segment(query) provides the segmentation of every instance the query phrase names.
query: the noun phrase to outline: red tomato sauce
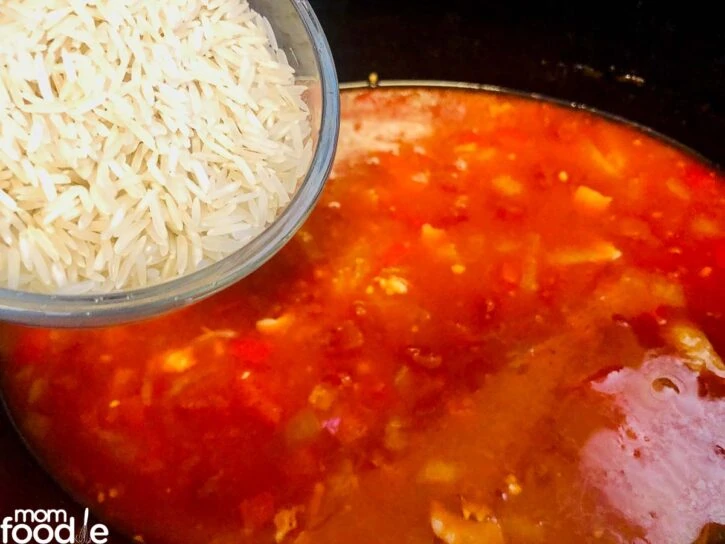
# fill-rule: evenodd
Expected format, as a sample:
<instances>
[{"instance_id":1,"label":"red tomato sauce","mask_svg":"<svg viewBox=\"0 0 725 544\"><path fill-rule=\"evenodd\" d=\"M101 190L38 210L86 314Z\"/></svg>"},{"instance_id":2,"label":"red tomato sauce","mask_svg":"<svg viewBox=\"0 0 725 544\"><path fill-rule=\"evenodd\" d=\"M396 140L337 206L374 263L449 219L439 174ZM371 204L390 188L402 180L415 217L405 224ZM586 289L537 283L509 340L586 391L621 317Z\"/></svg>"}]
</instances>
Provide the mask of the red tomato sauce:
<instances>
[{"instance_id":1,"label":"red tomato sauce","mask_svg":"<svg viewBox=\"0 0 725 544\"><path fill-rule=\"evenodd\" d=\"M139 324L95 330L38 330L5 326L4 386L15 420L50 472L98 515L140 542L165 544L263 542L306 544L680 542L707 541L725 521L725 196L724 180L688 155L630 127L544 102L480 92L422 89L343 92L343 124L337 163L319 206L293 240L259 272L222 293L187 309Z\"/></svg>"}]
</instances>

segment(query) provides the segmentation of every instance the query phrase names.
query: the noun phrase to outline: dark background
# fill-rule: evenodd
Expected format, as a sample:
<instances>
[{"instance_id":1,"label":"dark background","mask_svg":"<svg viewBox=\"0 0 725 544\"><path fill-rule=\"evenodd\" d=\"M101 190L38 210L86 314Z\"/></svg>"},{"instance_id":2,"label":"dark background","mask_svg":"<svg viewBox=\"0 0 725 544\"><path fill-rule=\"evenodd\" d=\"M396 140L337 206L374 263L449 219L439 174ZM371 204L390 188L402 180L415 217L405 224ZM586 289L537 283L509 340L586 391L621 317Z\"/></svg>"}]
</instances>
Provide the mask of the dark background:
<instances>
[{"instance_id":1,"label":"dark background","mask_svg":"<svg viewBox=\"0 0 725 544\"><path fill-rule=\"evenodd\" d=\"M716 12L702 1L678 2L670 6L654 0L590 2L557 1L551 2L444 0L433 2L406 0L310 0L327 34L336 61L339 77L344 82L365 80L370 72L376 71L382 79L439 79L491 84L543 94L592 106L640 122L680 141L725 166L725 33ZM70 507L69 502L26 453L0 409L0 515L17 508ZM635 83L632 76L644 80L644 84Z\"/></svg>"},{"instance_id":2,"label":"dark background","mask_svg":"<svg viewBox=\"0 0 725 544\"><path fill-rule=\"evenodd\" d=\"M638 121L685 143L719 164L725 165L725 33L722 28L723 20L703 1L676 2L671 5L655 0L565 1L528 1L444 0L433 2L405 0L310 0L327 34L342 82L364 80L372 70L383 79L438 79L493 84L579 102ZM642 87L626 79L627 74L644 79Z\"/></svg>"}]
</instances>

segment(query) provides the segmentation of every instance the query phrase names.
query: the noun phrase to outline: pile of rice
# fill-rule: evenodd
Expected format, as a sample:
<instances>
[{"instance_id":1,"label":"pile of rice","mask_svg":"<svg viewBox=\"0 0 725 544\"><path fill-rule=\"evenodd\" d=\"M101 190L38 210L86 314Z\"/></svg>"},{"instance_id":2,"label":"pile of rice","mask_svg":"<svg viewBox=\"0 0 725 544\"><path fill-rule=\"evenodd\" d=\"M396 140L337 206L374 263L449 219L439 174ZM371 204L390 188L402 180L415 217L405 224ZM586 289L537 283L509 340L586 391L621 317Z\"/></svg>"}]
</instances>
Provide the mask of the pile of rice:
<instances>
[{"instance_id":1,"label":"pile of rice","mask_svg":"<svg viewBox=\"0 0 725 544\"><path fill-rule=\"evenodd\" d=\"M288 203L309 166L312 152L310 116L302 97L305 87L295 83L295 74L277 44L268 21L253 11L245 0L0 0L0 286L25 291L71 294L108 292L145 286L187 274L233 253L262 231Z\"/></svg>"}]
</instances>

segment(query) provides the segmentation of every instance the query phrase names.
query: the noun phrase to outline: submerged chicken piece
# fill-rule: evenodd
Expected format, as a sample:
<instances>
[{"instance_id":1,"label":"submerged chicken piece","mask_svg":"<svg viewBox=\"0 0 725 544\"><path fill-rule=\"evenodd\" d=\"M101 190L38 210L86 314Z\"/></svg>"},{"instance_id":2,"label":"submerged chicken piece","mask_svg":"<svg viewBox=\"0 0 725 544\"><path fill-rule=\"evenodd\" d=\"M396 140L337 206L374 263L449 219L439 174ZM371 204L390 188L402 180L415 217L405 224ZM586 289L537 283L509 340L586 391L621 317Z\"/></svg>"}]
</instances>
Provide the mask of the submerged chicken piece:
<instances>
[{"instance_id":1,"label":"submerged chicken piece","mask_svg":"<svg viewBox=\"0 0 725 544\"><path fill-rule=\"evenodd\" d=\"M704 332L693 324L686 321L679 321L665 326L665 336L683 355L687 357L688 365L697 370L704 368L725 377L725 364L712 345Z\"/></svg>"},{"instance_id":2,"label":"submerged chicken piece","mask_svg":"<svg viewBox=\"0 0 725 544\"><path fill-rule=\"evenodd\" d=\"M451 512L438 502L433 502L431 506L430 521L432 529L437 538L446 544L504 544L505 540L500 525L493 516L482 520L475 519L465 519L460 515Z\"/></svg>"},{"instance_id":3,"label":"submerged chicken piece","mask_svg":"<svg viewBox=\"0 0 725 544\"><path fill-rule=\"evenodd\" d=\"M574 194L574 202L581 210L592 213L602 212L608 208L613 198L609 197L589 187L582 185L577 188Z\"/></svg>"}]
</instances>

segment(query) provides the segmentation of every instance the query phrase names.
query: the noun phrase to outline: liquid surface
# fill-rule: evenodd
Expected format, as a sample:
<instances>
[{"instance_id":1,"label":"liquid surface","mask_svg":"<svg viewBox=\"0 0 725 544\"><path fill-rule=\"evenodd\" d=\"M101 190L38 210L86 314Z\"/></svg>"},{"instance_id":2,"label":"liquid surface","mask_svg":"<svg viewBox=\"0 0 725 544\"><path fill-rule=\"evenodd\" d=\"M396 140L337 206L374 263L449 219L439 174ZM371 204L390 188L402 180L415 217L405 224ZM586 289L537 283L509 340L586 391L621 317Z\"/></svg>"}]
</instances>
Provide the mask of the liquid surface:
<instances>
[{"instance_id":1,"label":"liquid surface","mask_svg":"<svg viewBox=\"0 0 725 544\"><path fill-rule=\"evenodd\" d=\"M318 208L292 242L257 274L202 304L142 324L89 331L57 331L5 328L7 356L2 368L13 416L55 478L104 517L139 541L154 543L455 543L706 542L725 521L725 321L725 186L717 176L680 152L631 129L588 114L503 95L443 90L370 90L343 92L343 125L336 167Z\"/></svg>"}]
</instances>

